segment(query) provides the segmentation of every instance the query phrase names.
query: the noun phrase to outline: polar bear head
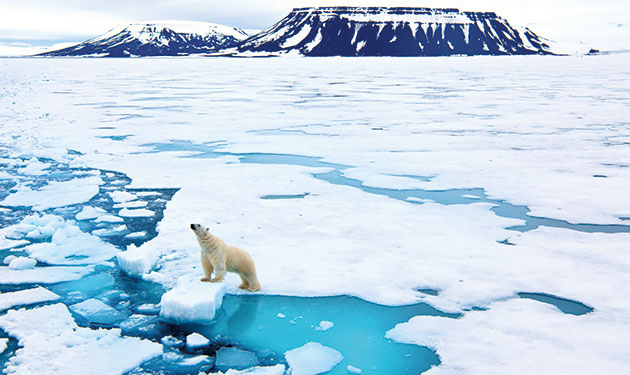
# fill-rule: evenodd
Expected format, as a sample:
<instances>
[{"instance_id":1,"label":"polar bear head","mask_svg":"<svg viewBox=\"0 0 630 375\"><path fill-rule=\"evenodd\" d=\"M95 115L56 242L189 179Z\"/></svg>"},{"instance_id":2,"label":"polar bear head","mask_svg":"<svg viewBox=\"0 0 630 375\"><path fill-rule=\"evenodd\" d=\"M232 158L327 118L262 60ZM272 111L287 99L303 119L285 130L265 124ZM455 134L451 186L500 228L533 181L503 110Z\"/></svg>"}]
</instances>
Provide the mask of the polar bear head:
<instances>
[{"instance_id":1,"label":"polar bear head","mask_svg":"<svg viewBox=\"0 0 630 375\"><path fill-rule=\"evenodd\" d=\"M209 233L209 228L205 227L200 224L191 224L190 227L195 233L197 236L201 236L206 233Z\"/></svg>"}]
</instances>

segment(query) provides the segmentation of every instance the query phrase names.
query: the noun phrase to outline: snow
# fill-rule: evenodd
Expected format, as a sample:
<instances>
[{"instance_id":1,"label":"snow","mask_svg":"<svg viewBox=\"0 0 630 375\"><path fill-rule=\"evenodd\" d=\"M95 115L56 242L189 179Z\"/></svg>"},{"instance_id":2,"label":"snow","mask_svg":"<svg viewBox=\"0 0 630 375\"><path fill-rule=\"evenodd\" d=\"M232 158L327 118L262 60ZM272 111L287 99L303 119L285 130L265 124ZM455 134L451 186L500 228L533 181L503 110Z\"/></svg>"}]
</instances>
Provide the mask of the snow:
<instances>
[{"instance_id":1,"label":"snow","mask_svg":"<svg viewBox=\"0 0 630 375\"><path fill-rule=\"evenodd\" d=\"M221 306L223 297L226 291L225 283L216 283L202 282L197 278L184 276L179 279L177 286L163 295L160 303L161 307L160 314L160 318L165 321L179 324L186 323L208 323L213 321L216 313Z\"/></svg>"},{"instance_id":2,"label":"snow","mask_svg":"<svg viewBox=\"0 0 630 375\"><path fill-rule=\"evenodd\" d=\"M1 354L7 349L8 343L8 339L4 338L0 338L0 354Z\"/></svg>"},{"instance_id":3,"label":"snow","mask_svg":"<svg viewBox=\"0 0 630 375\"><path fill-rule=\"evenodd\" d=\"M162 353L162 345L131 337L121 337L119 329L104 330L104 329L94 330L77 326L67 308L62 303L29 310L12 310L0 318L0 328L19 340L20 349L9 360L4 370L8 374L24 375L33 374L84 374L93 373L96 368L100 374L121 374Z\"/></svg>"},{"instance_id":4,"label":"snow","mask_svg":"<svg viewBox=\"0 0 630 375\"><path fill-rule=\"evenodd\" d=\"M30 206L39 211L45 210L50 208L66 206L81 203L88 201L99 192L99 187L103 182L100 177L92 176L84 178L76 178L69 181L55 182L51 182L44 186L40 189L34 190L26 186L20 186L16 192L11 194L3 200L0 204L13 207L20 206Z\"/></svg>"},{"instance_id":5,"label":"snow","mask_svg":"<svg viewBox=\"0 0 630 375\"><path fill-rule=\"evenodd\" d=\"M209 340L207 338L200 334L195 332L191 334L186 337L186 345L187 349L192 350L200 348L208 345L209 344Z\"/></svg>"},{"instance_id":6,"label":"snow","mask_svg":"<svg viewBox=\"0 0 630 375\"><path fill-rule=\"evenodd\" d=\"M316 330L325 331L326 331L334 327L334 323L329 321L325 321L325 319L323 322L322 320L316 328Z\"/></svg>"},{"instance_id":7,"label":"snow","mask_svg":"<svg viewBox=\"0 0 630 375\"><path fill-rule=\"evenodd\" d=\"M290 370L291 375L314 375L330 371L343 360L343 356L337 351L331 348L315 342L309 342L303 346L290 350L284 353L286 359Z\"/></svg>"},{"instance_id":8,"label":"snow","mask_svg":"<svg viewBox=\"0 0 630 375\"><path fill-rule=\"evenodd\" d=\"M512 299L491 304L488 311L469 311L461 319L453 319L423 316L414 317L409 322L400 324L387 333L387 337L402 342L428 346L437 350L442 363L428 371L429 375L455 373L463 369L472 374L504 374L506 368L522 369L528 373L624 373L627 369L627 351L623 344L630 336L625 329L625 324L617 313L593 313L582 317L558 313L554 306L523 299ZM626 333L619 334L615 331L622 330Z\"/></svg>"},{"instance_id":9,"label":"snow","mask_svg":"<svg viewBox=\"0 0 630 375\"><path fill-rule=\"evenodd\" d=\"M311 26L305 24L300 27L299 31L295 34L286 39L282 44L281 48L289 48L293 47L297 45L301 42L308 36L311 31Z\"/></svg>"},{"instance_id":10,"label":"snow","mask_svg":"<svg viewBox=\"0 0 630 375\"><path fill-rule=\"evenodd\" d=\"M14 292L0 293L0 312L11 308L15 306L25 305L58 300L60 297L56 294L43 287L37 287L37 288L22 290Z\"/></svg>"},{"instance_id":11,"label":"snow","mask_svg":"<svg viewBox=\"0 0 630 375\"><path fill-rule=\"evenodd\" d=\"M27 269L31 269L34 268L37 263L36 259L32 259L27 257L17 257L13 259L12 259L9 264L9 268L19 270Z\"/></svg>"}]
</instances>

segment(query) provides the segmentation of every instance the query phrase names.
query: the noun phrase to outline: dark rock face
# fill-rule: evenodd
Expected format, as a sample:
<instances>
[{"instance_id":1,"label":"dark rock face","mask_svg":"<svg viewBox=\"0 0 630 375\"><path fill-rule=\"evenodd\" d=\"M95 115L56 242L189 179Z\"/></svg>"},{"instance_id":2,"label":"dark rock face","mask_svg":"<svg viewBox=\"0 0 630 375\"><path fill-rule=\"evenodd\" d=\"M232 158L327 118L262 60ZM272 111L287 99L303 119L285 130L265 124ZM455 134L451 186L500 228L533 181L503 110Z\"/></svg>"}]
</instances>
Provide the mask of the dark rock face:
<instances>
[{"instance_id":1,"label":"dark rock face","mask_svg":"<svg viewBox=\"0 0 630 375\"><path fill-rule=\"evenodd\" d=\"M272 54L295 53L307 56L439 56L462 55L509 55L552 54L545 40L526 28L517 29L494 13L482 12L461 12L456 9L358 7L323 7L319 8L298 8L270 28L243 41L236 49L238 54Z\"/></svg>"},{"instance_id":2,"label":"dark rock face","mask_svg":"<svg viewBox=\"0 0 630 375\"><path fill-rule=\"evenodd\" d=\"M235 45L248 36L242 30L215 24L196 22L159 22L155 23L138 23L111 30L107 33L70 47L41 54L41 56L84 56L107 57L152 56L173 56L213 52L223 48Z\"/></svg>"}]
</instances>

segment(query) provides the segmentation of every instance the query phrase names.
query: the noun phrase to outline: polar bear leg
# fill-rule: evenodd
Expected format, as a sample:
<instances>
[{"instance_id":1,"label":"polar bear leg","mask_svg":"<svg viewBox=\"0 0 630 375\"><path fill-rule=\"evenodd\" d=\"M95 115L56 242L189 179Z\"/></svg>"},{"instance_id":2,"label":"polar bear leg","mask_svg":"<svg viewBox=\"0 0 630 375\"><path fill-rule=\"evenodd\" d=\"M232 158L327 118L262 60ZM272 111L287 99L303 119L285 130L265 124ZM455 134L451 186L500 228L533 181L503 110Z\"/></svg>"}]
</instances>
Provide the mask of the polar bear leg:
<instances>
[{"instance_id":1,"label":"polar bear leg","mask_svg":"<svg viewBox=\"0 0 630 375\"><path fill-rule=\"evenodd\" d=\"M200 279L202 280L200 281L206 282L210 281L213 270L213 267L210 261L205 254L201 253L201 263L204 274L204 277Z\"/></svg>"},{"instance_id":2,"label":"polar bear leg","mask_svg":"<svg viewBox=\"0 0 630 375\"><path fill-rule=\"evenodd\" d=\"M215 273L215 277L214 278L209 280L211 282L219 282L223 281L223 279L227 271L224 263L218 263L214 268Z\"/></svg>"},{"instance_id":3,"label":"polar bear leg","mask_svg":"<svg viewBox=\"0 0 630 375\"><path fill-rule=\"evenodd\" d=\"M239 275L242 281L241 285L238 287L241 289L249 289L250 287L249 283L247 279L244 275L240 274Z\"/></svg>"}]
</instances>

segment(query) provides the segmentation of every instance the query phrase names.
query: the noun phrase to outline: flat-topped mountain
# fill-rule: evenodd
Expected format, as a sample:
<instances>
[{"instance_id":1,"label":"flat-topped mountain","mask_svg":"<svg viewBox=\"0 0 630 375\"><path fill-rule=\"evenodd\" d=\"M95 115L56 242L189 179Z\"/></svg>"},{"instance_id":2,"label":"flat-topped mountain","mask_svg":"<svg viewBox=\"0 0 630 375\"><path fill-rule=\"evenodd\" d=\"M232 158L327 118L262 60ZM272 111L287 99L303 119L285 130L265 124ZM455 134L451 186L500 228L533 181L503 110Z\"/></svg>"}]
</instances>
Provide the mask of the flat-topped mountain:
<instances>
[{"instance_id":1,"label":"flat-topped mountain","mask_svg":"<svg viewBox=\"0 0 630 375\"><path fill-rule=\"evenodd\" d=\"M85 56L108 57L148 56L173 56L212 52L235 45L247 37L246 33L239 29L211 23L184 21L156 21L158 22L137 23L115 28L104 34L70 47L41 54L41 56Z\"/></svg>"},{"instance_id":2,"label":"flat-topped mountain","mask_svg":"<svg viewBox=\"0 0 630 375\"><path fill-rule=\"evenodd\" d=\"M246 39L233 50L235 54L296 54L308 56L438 56L461 55L506 55L551 54L550 48L546 41L527 28L514 28L504 19L491 12L461 12L457 9L366 7L322 7L318 8L296 8L284 18L268 29Z\"/></svg>"}]
</instances>

